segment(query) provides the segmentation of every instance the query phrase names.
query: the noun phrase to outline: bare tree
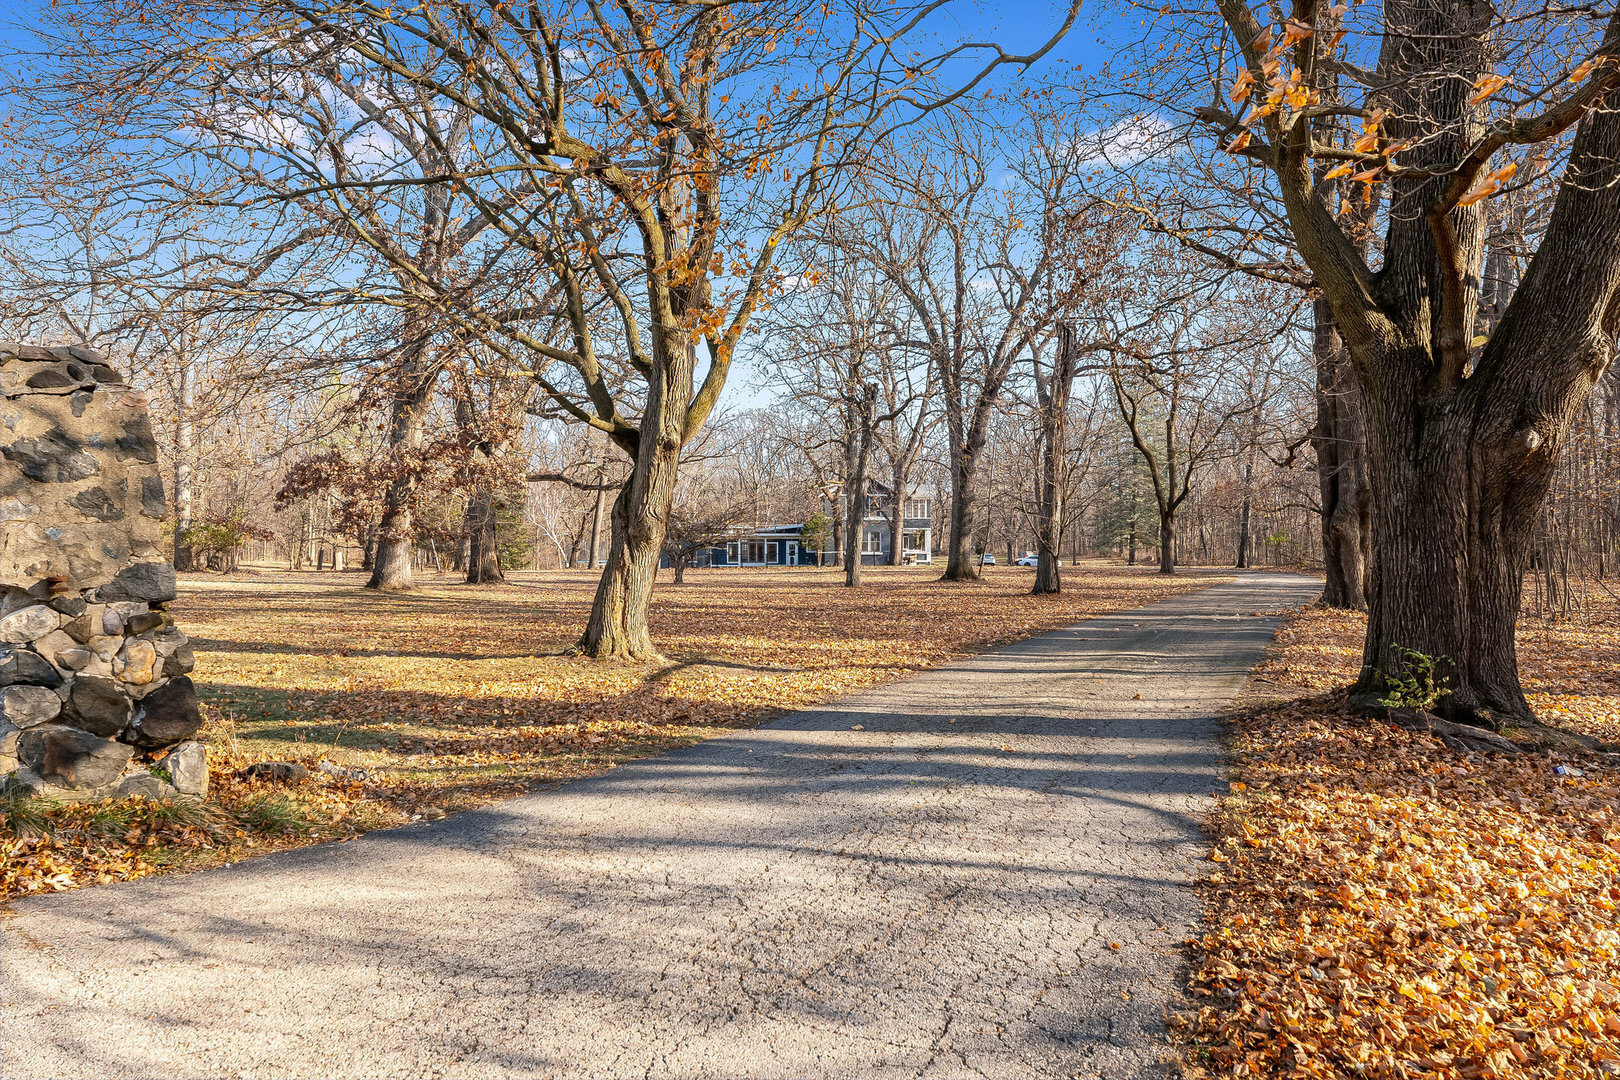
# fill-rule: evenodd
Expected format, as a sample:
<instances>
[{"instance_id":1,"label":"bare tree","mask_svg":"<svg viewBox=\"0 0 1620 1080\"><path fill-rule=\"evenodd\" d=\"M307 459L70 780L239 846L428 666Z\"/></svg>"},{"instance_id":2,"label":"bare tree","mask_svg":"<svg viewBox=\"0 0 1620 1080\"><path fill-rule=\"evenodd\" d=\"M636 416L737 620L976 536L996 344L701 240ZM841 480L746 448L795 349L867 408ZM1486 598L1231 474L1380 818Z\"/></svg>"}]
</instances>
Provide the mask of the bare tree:
<instances>
[{"instance_id":1,"label":"bare tree","mask_svg":"<svg viewBox=\"0 0 1620 1080\"><path fill-rule=\"evenodd\" d=\"M1404 673L1404 649L1438 657L1451 690L1443 706L1458 719L1490 726L1534 720L1519 681L1514 642L1523 581L1536 545L1536 521L1574 418L1612 361L1620 318L1620 119L1613 96L1620 83L1620 12L1601 25L1585 12L1500 10L1471 3L1392 0L1347 10L1299 0L1288 14L1258 13L1241 0L1217 0L1211 19L1184 15L1155 26L1152 47L1186 59L1155 71L1154 104L1180 113L1205 134L1201 156L1213 140L1260 176L1250 189L1284 220L1357 373L1372 495L1369 627L1357 700L1371 702ZM1526 184L1554 192L1552 206L1516 287L1488 336L1477 334L1489 199ZM1367 244L1324 181L1343 177L1359 192L1380 192L1377 242ZM1237 104L1208 99L1213 86ZM1536 156L1521 166L1520 147Z\"/></svg>"},{"instance_id":2,"label":"bare tree","mask_svg":"<svg viewBox=\"0 0 1620 1080\"><path fill-rule=\"evenodd\" d=\"M329 174L314 186L362 202L440 182L471 207L482 248L443 268L414 265L406 312L431 311L434 329L476 338L524 371L558 408L607 434L633 462L630 478L613 504L611 551L578 649L591 657L656 658L646 619L682 450L713 412L750 319L773 285L775 252L825 206L829 180L879 125L950 104L1001 64L1030 64L1054 44L1017 58L996 49L961 89L938 91L935 76L965 54L954 47L932 57L911 54L902 44L941 5L928 2L882 8L753 2L701 7L647 0L606 7L563 0L519 8L467 0L403 7L353 0L294 5L267 1L205 18L187 6L130 28L88 3L72 5L78 49L110 69L96 89L138 86L149 101L187 96L209 103L241 81L252 95L281 91L257 75L265 68L294 83L310 70L340 71L357 86L396 85L399 98L425 110L420 134L443 161L420 175ZM437 118L465 113L471 126L459 146L446 139ZM392 268L400 265L398 244L355 237ZM541 331L555 315L566 329L567 345ZM402 333L412 347L427 335ZM768 62L772 86L757 76Z\"/></svg>"}]
</instances>

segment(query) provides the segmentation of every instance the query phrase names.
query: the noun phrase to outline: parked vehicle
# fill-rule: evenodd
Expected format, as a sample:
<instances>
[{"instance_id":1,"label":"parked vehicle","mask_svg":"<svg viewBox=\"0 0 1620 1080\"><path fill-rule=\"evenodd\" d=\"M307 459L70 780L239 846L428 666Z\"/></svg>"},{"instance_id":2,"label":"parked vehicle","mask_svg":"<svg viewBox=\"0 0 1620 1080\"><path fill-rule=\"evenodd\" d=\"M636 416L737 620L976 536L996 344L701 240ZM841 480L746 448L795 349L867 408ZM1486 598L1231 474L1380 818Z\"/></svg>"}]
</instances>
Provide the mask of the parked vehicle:
<instances>
[{"instance_id":1,"label":"parked vehicle","mask_svg":"<svg viewBox=\"0 0 1620 1080\"><path fill-rule=\"evenodd\" d=\"M1039 563L1039 559L1038 555L1028 554L1016 560L1016 565L1022 567L1037 567ZM1062 567L1061 560L1055 560L1055 566Z\"/></svg>"},{"instance_id":2,"label":"parked vehicle","mask_svg":"<svg viewBox=\"0 0 1620 1080\"><path fill-rule=\"evenodd\" d=\"M993 553L986 552L982 556L982 565L996 565L996 559Z\"/></svg>"}]
</instances>

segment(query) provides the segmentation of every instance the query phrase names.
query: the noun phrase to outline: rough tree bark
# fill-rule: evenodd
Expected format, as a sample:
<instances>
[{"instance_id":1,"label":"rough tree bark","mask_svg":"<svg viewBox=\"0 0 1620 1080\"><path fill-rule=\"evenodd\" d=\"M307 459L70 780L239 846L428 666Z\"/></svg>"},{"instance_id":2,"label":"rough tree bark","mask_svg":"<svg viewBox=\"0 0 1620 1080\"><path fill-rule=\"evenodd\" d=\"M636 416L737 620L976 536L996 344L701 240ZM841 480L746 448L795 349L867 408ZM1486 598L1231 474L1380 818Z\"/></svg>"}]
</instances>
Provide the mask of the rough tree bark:
<instances>
[{"instance_id":1,"label":"rough tree bark","mask_svg":"<svg viewBox=\"0 0 1620 1080\"><path fill-rule=\"evenodd\" d=\"M1037 527L1038 560L1032 594L1056 594L1061 592L1059 553L1064 527L1064 494L1067 484L1067 416L1076 363L1071 332L1067 326L1059 328L1057 354L1052 375L1043 379L1037 368L1036 379L1042 426L1042 466L1039 481L1039 503Z\"/></svg>"},{"instance_id":2,"label":"rough tree bark","mask_svg":"<svg viewBox=\"0 0 1620 1080\"><path fill-rule=\"evenodd\" d=\"M856 587L861 584L862 552L865 512L868 495L868 470L875 419L876 384L868 384L862 388L858 399L849 406L854 410L858 435L853 451L852 469L846 474L852 478L846 487L846 518L851 523L845 534L845 586Z\"/></svg>"},{"instance_id":3,"label":"rough tree bark","mask_svg":"<svg viewBox=\"0 0 1620 1080\"><path fill-rule=\"evenodd\" d=\"M1620 325L1620 188L1613 171L1620 158L1620 113L1613 108L1620 66L1611 61L1536 117L1486 127L1484 107L1469 100L1477 79L1494 72L1498 59L1489 34L1492 11L1477 0L1385 0L1387 37L1380 71L1390 103L1383 136L1414 141L1388 185L1390 209L1381 270L1371 271L1312 186L1307 126L1265 120L1270 145L1250 151L1273 168L1299 249L1316 276L1361 383L1373 501L1369 621L1358 700L1374 701L1404 669L1403 648L1444 659L1438 669L1451 692L1440 704L1452 719L1488 727L1535 720L1519 682L1514 636L1524 577L1531 560L1536 518L1575 413L1611 362ZM1509 143L1542 143L1574 124L1577 130L1539 249L1495 332L1475 357L1470 347L1484 237L1482 205L1459 203L1484 178L1495 152ZM1241 0L1219 1L1253 75L1264 78L1260 23ZM1620 55L1619 11L1611 17L1599 57Z\"/></svg>"},{"instance_id":4,"label":"rough tree bark","mask_svg":"<svg viewBox=\"0 0 1620 1080\"><path fill-rule=\"evenodd\" d=\"M688 435L689 405L694 399L695 347L681 335L655 335L654 361L647 372L648 398L637 429L617 433L616 439L632 460L631 472L613 503L609 551L586 628L576 648L586 656L638 661L659 659L646 622L674 496L681 450Z\"/></svg>"},{"instance_id":5,"label":"rough tree bark","mask_svg":"<svg viewBox=\"0 0 1620 1080\"><path fill-rule=\"evenodd\" d=\"M468 555L465 581L470 584L499 583L506 581L499 557L497 535L497 510L495 496L486 486L479 486L471 493L465 514L466 530L468 538Z\"/></svg>"},{"instance_id":6,"label":"rough tree bark","mask_svg":"<svg viewBox=\"0 0 1620 1080\"><path fill-rule=\"evenodd\" d=\"M416 458L424 442L428 405L441 366L420 328L415 335L405 334L405 347L412 353L399 368L397 389L391 399L387 446L394 472L384 496L372 569L366 588L384 591L407 591L414 587L413 560L413 501L419 481L419 469Z\"/></svg>"},{"instance_id":7,"label":"rough tree bark","mask_svg":"<svg viewBox=\"0 0 1620 1080\"><path fill-rule=\"evenodd\" d=\"M892 502L889 515L890 523L891 548L889 562L890 567L903 565L905 509L910 478L909 473L909 462L896 462L891 470Z\"/></svg>"},{"instance_id":8,"label":"rough tree bark","mask_svg":"<svg viewBox=\"0 0 1620 1080\"><path fill-rule=\"evenodd\" d=\"M1321 500L1321 528L1324 557L1325 583L1321 603L1332 608L1365 609L1371 523L1372 496L1367 475L1359 387L1349 359L1342 347L1325 302L1317 298L1313 347L1316 371L1317 418L1312 432Z\"/></svg>"},{"instance_id":9,"label":"rough tree bark","mask_svg":"<svg viewBox=\"0 0 1620 1080\"><path fill-rule=\"evenodd\" d=\"M183 351L178 360L174 452L174 497L175 535L173 553L173 564L176 570L188 571L195 568L196 560L193 550L184 543L185 534L192 524L193 510L192 458L193 448L193 420L192 416L193 394L191 357Z\"/></svg>"},{"instance_id":10,"label":"rough tree bark","mask_svg":"<svg viewBox=\"0 0 1620 1080\"><path fill-rule=\"evenodd\" d=\"M1253 468L1252 461L1245 462L1244 477L1244 494L1240 510L1238 541L1235 568L1242 569L1249 568L1251 532L1251 497L1250 486L1252 482Z\"/></svg>"}]
</instances>

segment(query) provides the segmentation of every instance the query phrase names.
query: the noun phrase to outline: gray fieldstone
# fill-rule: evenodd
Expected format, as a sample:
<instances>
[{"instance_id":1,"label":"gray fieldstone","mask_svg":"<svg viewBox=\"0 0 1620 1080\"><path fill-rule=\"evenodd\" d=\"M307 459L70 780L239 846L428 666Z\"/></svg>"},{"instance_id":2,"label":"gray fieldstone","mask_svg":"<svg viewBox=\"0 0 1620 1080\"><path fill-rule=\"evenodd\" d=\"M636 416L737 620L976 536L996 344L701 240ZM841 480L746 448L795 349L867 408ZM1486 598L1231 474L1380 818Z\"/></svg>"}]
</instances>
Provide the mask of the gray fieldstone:
<instances>
[{"instance_id":1,"label":"gray fieldstone","mask_svg":"<svg viewBox=\"0 0 1620 1080\"><path fill-rule=\"evenodd\" d=\"M84 451L81 444L59 429L36 438L19 439L7 446L0 446L0 455L13 464L27 478L39 483L73 483L99 474L102 470L96 459Z\"/></svg>"},{"instance_id":2,"label":"gray fieldstone","mask_svg":"<svg viewBox=\"0 0 1620 1080\"><path fill-rule=\"evenodd\" d=\"M126 621L126 632L131 635L140 635L155 631L162 627L166 621L166 617L163 613L146 611L132 615Z\"/></svg>"},{"instance_id":3,"label":"gray fieldstone","mask_svg":"<svg viewBox=\"0 0 1620 1080\"><path fill-rule=\"evenodd\" d=\"M82 650L82 645L69 635L59 629L43 636L32 643L32 649L59 667L73 667L64 663L62 657L63 653L73 650Z\"/></svg>"},{"instance_id":4,"label":"gray fieldstone","mask_svg":"<svg viewBox=\"0 0 1620 1080\"><path fill-rule=\"evenodd\" d=\"M0 617L0 641L15 644L31 642L58 629L62 620L59 613L42 604L32 604Z\"/></svg>"},{"instance_id":5,"label":"gray fieldstone","mask_svg":"<svg viewBox=\"0 0 1620 1080\"><path fill-rule=\"evenodd\" d=\"M63 595L50 598L47 602L50 607L70 618L74 618L83 614L87 610L87 605L83 598L77 595Z\"/></svg>"},{"instance_id":6,"label":"gray fieldstone","mask_svg":"<svg viewBox=\"0 0 1620 1080\"><path fill-rule=\"evenodd\" d=\"M162 478L158 476L148 476L142 478L140 514L161 520L167 515L167 503Z\"/></svg>"},{"instance_id":7,"label":"gray fieldstone","mask_svg":"<svg viewBox=\"0 0 1620 1080\"><path fill-rule=\"evenodd\" d=\"M126 744L110 741L74 727L54 724L28 729L18 739L18 756L23 766L45 783L70 790L79 790L99 788L113 781L121 774L133 755L134 748Z\"/></svg>"},{"instance_id":8,"label":"gray fieldstone","mask_svg":"<svg viewBox=\"0 0 1620 1080\"><path fill-rule=\"evenodd\" d=\"M173 566L166 562L143 562L132 564L119 571L111 582L98 588L97 600L106 601L139 600L148 602L173 600L176 595L176 578Z\"/></svg>"},{"instance_id":9,"label":"gray fieldstone","mask_svg":"<svg viewBox=\"0 0 1620 1080\"><path fill-rule=\"evenodd\" d=\"M61 684L62 676L48 660L21 646L5 647L0 645L0 687L20 684L53 687Z\"/></svg>"},{"instance_id":10,"label":"gray fieldstone","mask_svg":"<svg viewBox=\"0 0 1620 1080\"><path fill-rule=\"evenodd\" d=\"M173 785L180 794L201 797L207 794L209 778L206 751L202 744L195 741L186 741L175 746L159 764L168 770Z\"/></svg>"},{"instance_id":11,"label":"gray fieldstone","mask_svg":"<svg viewBox=\"0 0 1620 1080\"><path fill-rule=\"evenodd\" d=\"M160 656L171 656L176 650L189 644L189 640L185 634L172 626L154 635L154 643Z\"/></svg>"},{"instance_id":12,"label":"gray fieldstone","mask_svg":"<svg viewBox=\"0 0 1620 1080\"><path fill-rule=\"evenodd\" d=\"M173 797L177 790L171 785L152 773L144 770L130 773L119 782L116 794L120 798L129 798L140 796L155 801L160 801Z\"/></svg>"},{"instance_id":13,"label":"gray fieldstone","mask_svg":"<svg viewBox=\"0 0 1620 1080\"><path fill-rule=\"evenodd\" d=\"M186 675L193 671L195 666L195 655L189 644L176 649L170 656L164 658L161 673L163 677L170 678Z\"/></svg>"},{"instance_id":14,"label":"gray fieldstone","mask_svg":"<svg viewBox=\"0 0 1620 1080\"><path fill-rule=\"evenodd\" d=\"M86 645L100 659L109 664L122 648L124 640L122 636L104 635L98 635L90 638Z\"/></svg>"},{"instance_id":15,"label":"gray fieldstone","mask_svg":"<svg viewBox=\"0 0 1620 1080\"><path fill-rule=\"evenodd\" d=\"M110 738L116 736L129 724L132 711L132 702L114 679L93 675L81 674L74 679L71 695L63 712L63 721L93 734Z\"/></svg>"},{"instance_id":16,"label":"gray fieldstone","mask_svg":"<svg viewBox=\"0 0 1620 1080\"><path fill-rule=\"evenodd\" d=\"M124 628L123 614L114 608L110 607L102 612L101 627L101 634L109 636L122 636Z\"/></svg>"},{"instance_id":17,"label":"gray fieldstone","mask_svg":"<svg viewBox=\"0 0 1620 1080\"><path fill-rule=\"evenodd\" d=\"M134 741L144 747L161 747L189 738L201 727L202 719L192 680L188 677L181 676L170 680L143 698L132 730Z\"/></svg>"},{"instance_id":18,"label":"gray fieldstone","mask_svg":"<svg viewBox=\"0 0 1620 1080\"><path fill-rule=\"evenodd\" d=\"M18 728L29 728L55 719L61 712L63 703L55 691L41 686L13 685L0 690L0 713L6 721Z\"/></svg>"}]
</instances>

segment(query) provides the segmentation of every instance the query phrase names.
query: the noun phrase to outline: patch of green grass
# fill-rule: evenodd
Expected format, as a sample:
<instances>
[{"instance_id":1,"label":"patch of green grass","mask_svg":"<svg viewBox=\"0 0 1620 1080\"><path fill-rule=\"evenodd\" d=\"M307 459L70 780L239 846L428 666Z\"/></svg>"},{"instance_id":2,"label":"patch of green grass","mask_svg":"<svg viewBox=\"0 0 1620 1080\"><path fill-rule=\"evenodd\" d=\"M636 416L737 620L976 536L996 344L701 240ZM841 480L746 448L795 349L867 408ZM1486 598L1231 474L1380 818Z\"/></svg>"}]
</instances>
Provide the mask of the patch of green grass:
<instances>
[{"instance_id":1,"label":"patch of green grass","mask_svg":"<svg viewBox=\"0 0 1620 1080\"><path fill-rule=\"evenodd\" d=\"M236 811L236 816L243 827L252 833L280 836L309 832L324 823L318 814L295 798L280 793L265 793L242 804Z\"/></svg>"},{"instance_id":2,"label":"patch of green grass","mask_svg":"<svg viewBox=\"0 0 1620 1080\"><path fill-rule=\"evenodd\" d=\"M54 832L54 823L49 814L59 806L55 801L31 798L24 792L15 790L0 796L0 832L8 832L15 836L50 835Z\"/></svg>"}]
</instances>

